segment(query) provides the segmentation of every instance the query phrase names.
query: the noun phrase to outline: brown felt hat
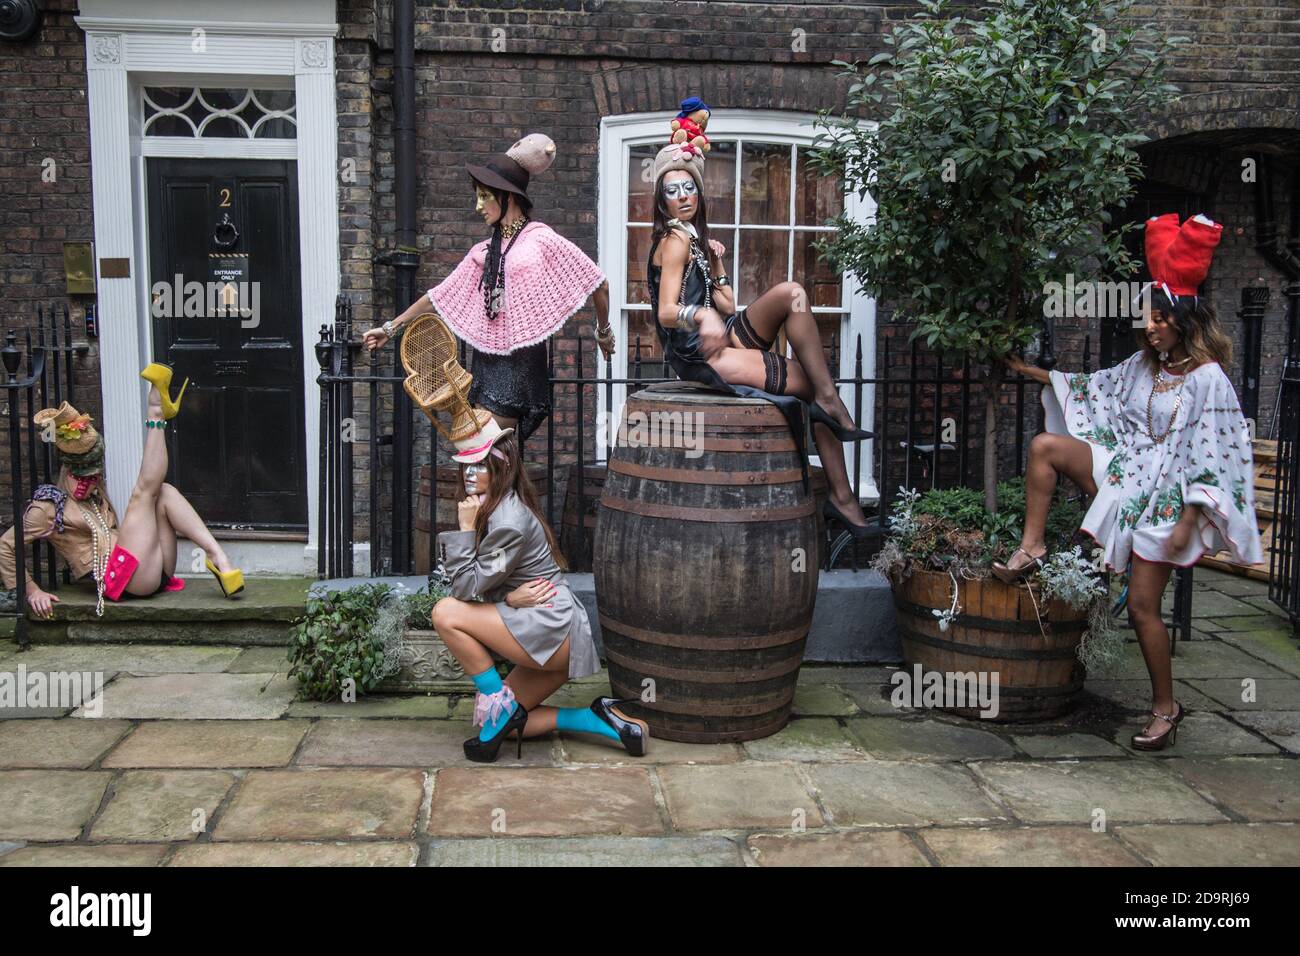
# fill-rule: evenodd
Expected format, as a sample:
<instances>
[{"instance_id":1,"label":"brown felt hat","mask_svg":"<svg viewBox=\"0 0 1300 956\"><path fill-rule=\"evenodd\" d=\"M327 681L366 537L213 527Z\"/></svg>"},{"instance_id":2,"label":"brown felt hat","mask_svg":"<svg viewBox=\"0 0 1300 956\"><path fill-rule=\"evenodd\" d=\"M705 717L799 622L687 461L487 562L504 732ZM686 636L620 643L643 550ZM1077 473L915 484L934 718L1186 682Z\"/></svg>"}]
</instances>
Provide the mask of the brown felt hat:
<instances>
[{"instance_id":1,"label":"brown felt hat","mask_svg":"<svg viewBox=\"0 0 1300 956\"><path fill-rule=\"evenodd\" d=\"M485 186L512 192L527 198L527 189L531 176L545 171L553 162L556 152L556 145L548 136L534 132L518 140L504 153L496 155L482 165L468 164L466 168L471 178Z\"/></svg>"}]
</instances>

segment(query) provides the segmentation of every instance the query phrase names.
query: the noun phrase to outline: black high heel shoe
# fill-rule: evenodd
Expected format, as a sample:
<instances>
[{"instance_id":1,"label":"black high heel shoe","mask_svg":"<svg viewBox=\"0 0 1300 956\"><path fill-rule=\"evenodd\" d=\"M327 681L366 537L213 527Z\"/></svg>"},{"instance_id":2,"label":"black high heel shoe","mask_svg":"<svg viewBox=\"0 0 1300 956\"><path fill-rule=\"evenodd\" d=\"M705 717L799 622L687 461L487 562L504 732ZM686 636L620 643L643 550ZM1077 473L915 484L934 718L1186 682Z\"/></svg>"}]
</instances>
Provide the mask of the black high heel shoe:
<instances>
[{"instance_id":1,"label":"black high heel shoe","mask_svg":"<svg viewBox=\"0 0 1300 956\"><path fill-rule=\"evenodd\" d=\"M873 437L873 433L859 428L847 429L838 422L816 402L809 402L809 413L811 421L827 426L832 432L836 439L842 442L865 440Z\"/></svg>"},{"instance_id":2,"label":"black high heel shoe","mask_svg":"<svg viewBox=\"0 0 1300 956\"><path fill-rule=\"evenodd\" d=\"M607 697L598 697L591 703L590 708L595 715L618 733L620 741L629 755L636 757L645 756L646 744L650 737L648 725L645 721L624 716L616 711L615 707L620 704L636 702L632 700L619 700Z\"/></svg>"},{"instance_id":3,"label":"black high heel shoe","mask_svg":"<svg viewBox=\"0 0 1300 956\"><path fill-rule=\"evenodd\" d=\"M823 516L828 520L835 520L844 526L855 539L863 539L869 536L876 528L870 523L859 525L849 520L828 498L824 501L822 509Z\"/></svg>"},{"instance_id":4,"label":"black high heel shoe","mask_svg":"<svg viewBox=\"0 0 1300 956\"><path fill-rule=\"evenodd\" d=\"M514 710L508 719L491 738L485 741L476 736L465 741L463 745L465 756L471 761L484 763L495 762L502 744L512 731L517 731L517 759L521 759L522 753L523 730L527 722L527 713L524 707L516 701Z\"/></svg>"}]
</instances>

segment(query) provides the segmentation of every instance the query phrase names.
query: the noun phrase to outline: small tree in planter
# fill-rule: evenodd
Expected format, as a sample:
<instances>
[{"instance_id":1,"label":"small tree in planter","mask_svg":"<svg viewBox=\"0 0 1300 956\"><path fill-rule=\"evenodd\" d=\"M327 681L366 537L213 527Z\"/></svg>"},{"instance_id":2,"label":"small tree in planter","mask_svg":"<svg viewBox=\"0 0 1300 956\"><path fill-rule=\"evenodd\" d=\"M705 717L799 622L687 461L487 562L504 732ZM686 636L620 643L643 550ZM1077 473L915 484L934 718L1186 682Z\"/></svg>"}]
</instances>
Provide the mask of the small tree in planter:
<instances>
[{"instance_id":1,"label":"small tree in planter","mask_svg":"<svg viewBox=\"0 0 1300 956\"><path fill-rule=\"evenodd\" d=\"M1164 78L1163 54L1170 43L1156 29L1127 20L1131 0L992 0L970 14L954 13L948 0L921 0L922 12L883 39L891 49L870 59L866 70L840 63L852 78L846 115L826 120L818 161L850 188L877 201L876 221L865 227L841 215L835 237L819 246L833 266L856 275L865 291L895 303L895 318L914 323L913 336L952 360L987 366L982 499L967 492L961 514L943 514L942 502L906 491L878 566L893 580L907 658L936 671L1000 669L1019 717L1039 717L1058 712L1083 681L1074 661L1088 623L1104 629L1105 587L1082 551L1066 551L1040 579L1040 595L989 579L987 565L1016 547L1022 511L999 515L996 412L1006 357L1032 343L1042 324L1037 305L1049 283L1133 273L1120 230L1110 228L1109 208L1125 205L1140 171L1138 122L1177 92ZM860 127L858 115L886 114L873 130ZM963 603L959 579L971 581Z\"/></svg>"},{"instance_id":2,"label":"small tree in planter","mask_svg":"<svg viewBox=\"0 0 1300 956\"><path fill-rule=\"evenodd\" d=\"M871 194L877 204L876 222L866 227L841 215L836 237L819 245L833 266L856 275L866 292L894 301L896 319L915 322L914 336L954 360L988 365L983 476L985 508L997 511L996 407L1004 372L1001 360L1032 343L1042 323L1034 308L1048 282L1133 272L1119 229L1109 230L1109 207L1124 206L1140 173L1138 121L1177 92L1164 78L1163 54L1169 42L1153 28L1124 21L1132 0L994 0L968 16L949 14L950 0L920 0L924 11L883 38L891 48L868 61L877 73L839 62L853 79L846 115L825 121L818 161L861 195ZM890 111L874 130L861 128L856 114L878 112L882 105Z\"/></svg>"}]
</instances>

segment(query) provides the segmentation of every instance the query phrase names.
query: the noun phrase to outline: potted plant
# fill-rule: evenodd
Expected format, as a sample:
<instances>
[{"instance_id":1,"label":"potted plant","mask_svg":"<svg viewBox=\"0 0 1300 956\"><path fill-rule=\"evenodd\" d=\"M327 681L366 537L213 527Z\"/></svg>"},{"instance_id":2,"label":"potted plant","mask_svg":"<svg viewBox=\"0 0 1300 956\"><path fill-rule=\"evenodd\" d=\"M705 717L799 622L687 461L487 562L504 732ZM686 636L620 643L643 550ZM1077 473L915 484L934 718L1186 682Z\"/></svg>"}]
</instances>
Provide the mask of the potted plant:
<instances>
[{"instance_id":1,"label":"potted plant","mask_svg":"<svg viewBox=\"0 0 1300 956\"><path fill-rule=\"evenodd\" d=\"M302 697L313 700L353 699L374 689L392 668L392 661L386 649L384 635L375 628L381 606L394 590L387 584L363 584L343 590L311 593L303 616L295 620L288 656L291 666L289 676L298 678Z\"/></svg>"},{"instance_id":2,"label":"potted plant","mask_svg":"<svg viewBox=\"0 0 1300 956\"><path fill-rule=\"evenodd\" d=\"M337 591L312 594L302 617L296 620L289 652L290 676L298 678L304 698L318 700L351 699L369 693L463 692L474 687L430 624L432 607L448 592L436 582L414 593L385 583L365 584Z\"/></svg>"},{"instance_id":3,"label":"potted plant","mask_svg":"<svg viewBox=\"0 0 1300 956\"><path fill-rule=\"evenodd\" d=\"M1137 124L1177 91L1164 81L1163 54L1172 40L1133 20L1130 0L990 0L975 11L953 11L949 0L921 0L922 11L883 39L890 49L873 57L865 69L842 63L851 82L845 115L824 118L817 162L878 208L874 221L864 226L842 214L835 235L818 246L833 267L854 274L866 291L894 305L893 319L913 323L912 335L952 362L985 367L982 507L957 517L938 542L940 564L959 565L980 581L979 594L964 595L967 613L986 618L972 607L996 608L1008 620L1025 621L1025 587L1004 585L976 568L1001 555L999 548L1015 522L999 515L997 413L1006 357L1032 344L1041 329L1045 292L1071 275L1077 281L1134 272L1119 229L1110 229L1110 210L1127 202L1141 168L1135 146L1144 139ZM952 609L952 588L922 586L922 578L895 575L896 586L907 581L899 606L924 603L935 620ZM1067 662L1069 649L1055 646L1038 657ZM884 113L876 126L865 126L860 116ZM1066 611L1049 601L1048 618ZM1032 662L1034 647L1021 648Z\"/></svg>"},{"instance_id":4,"label":"potted plant","mask_svg":"<svg viewBox=\"0 0 1300 956\"><path fill-rule=\"evenodd\" d=\"M990 562L1006 558L1018 543L1024 511L1024 480L1017 479L997 485L998 512L987 512L978 489L934 489L924 494L903 488L888 521L888 535L872 566L887 576L893 586L905 659L923 680L937 674L930 684L943 692L929 703L954 713L1005 721L1044 719L1066 712L1078 700L1086 673L1102 674L1119 659L1125 639L1111 615L1108 582L1098 554L1088 555L1073 541L1082 518L1082 505L1058 492L1049 511L1045 537L1052 555L1024 587L1008 587L989 574ZM966 674L996 686L997 706L993 714L981 706Z\"/></svg>"},{"instance_id":5,"label":"potted plant","mask_svg":"<svg viewBox=\"0 0 1300 956\"><path fill-rule=\"evenodd\" d=\"M473 693L474 685L431 624L431 614L434 605L448 594L446 588L435 580L425 589L405 595L391 606L382 610L377 625L383 631L395 664L394 669L375 689L382 693Z\"/></svg>"}]
</instances>

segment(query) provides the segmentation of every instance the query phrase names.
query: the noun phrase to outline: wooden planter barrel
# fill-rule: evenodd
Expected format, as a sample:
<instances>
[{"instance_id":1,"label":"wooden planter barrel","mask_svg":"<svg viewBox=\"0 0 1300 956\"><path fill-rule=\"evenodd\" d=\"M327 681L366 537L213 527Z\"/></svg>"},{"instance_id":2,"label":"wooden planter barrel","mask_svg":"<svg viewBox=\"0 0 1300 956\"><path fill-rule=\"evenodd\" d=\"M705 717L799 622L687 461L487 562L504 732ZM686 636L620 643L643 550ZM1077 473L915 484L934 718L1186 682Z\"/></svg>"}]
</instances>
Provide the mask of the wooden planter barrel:
<instances>
[{"instance_id":1,"label":"wooden planter barrel","mask_svg":"<svg viewBox=\"0 0 1300 956\"><path fill-rule=\"evenodd\" d=\"M947 573L915 569L906 579L895 583L894 594L904 658L909 666L919 664L926 673L999 673L999 714L991 719L1001 722L1041 720L1059 716L1077 705L1086 675L1076 653L1086 627L1087 610L1078 611L1059 601L1039 602L1043 623L1041 631L1033 602L1025 585L1009 586L994 578L960 582L959 614L944 632L932 610L948 610L952 601L952 581ZM967 717L980 717L979 707L945 707L941 709Z\"/></svg>"},{"instance_id":2,"label":"wooden planter barrel","mask_svg":"<svg viewBox=\"0 0 1300 956\"><path fill-rule=\"evenodd\" d=\"M620 698L643 698L648 681L653 681L654 700L627 708L649 723L654 738L706 743L754 739L778 732L788 721L806 638L812 619L818 579L815 501L803 488L797 452L784 418L770 402L703 391L681 383L651 387L630 397L625 406L629 442L613 449L598 513L593 570L604 645L613 693ZM651 421L690 420L704 442L697 458L686 448L694 439L638 444L631 426L641 414Z\"/></svg>"}]
</instances>

